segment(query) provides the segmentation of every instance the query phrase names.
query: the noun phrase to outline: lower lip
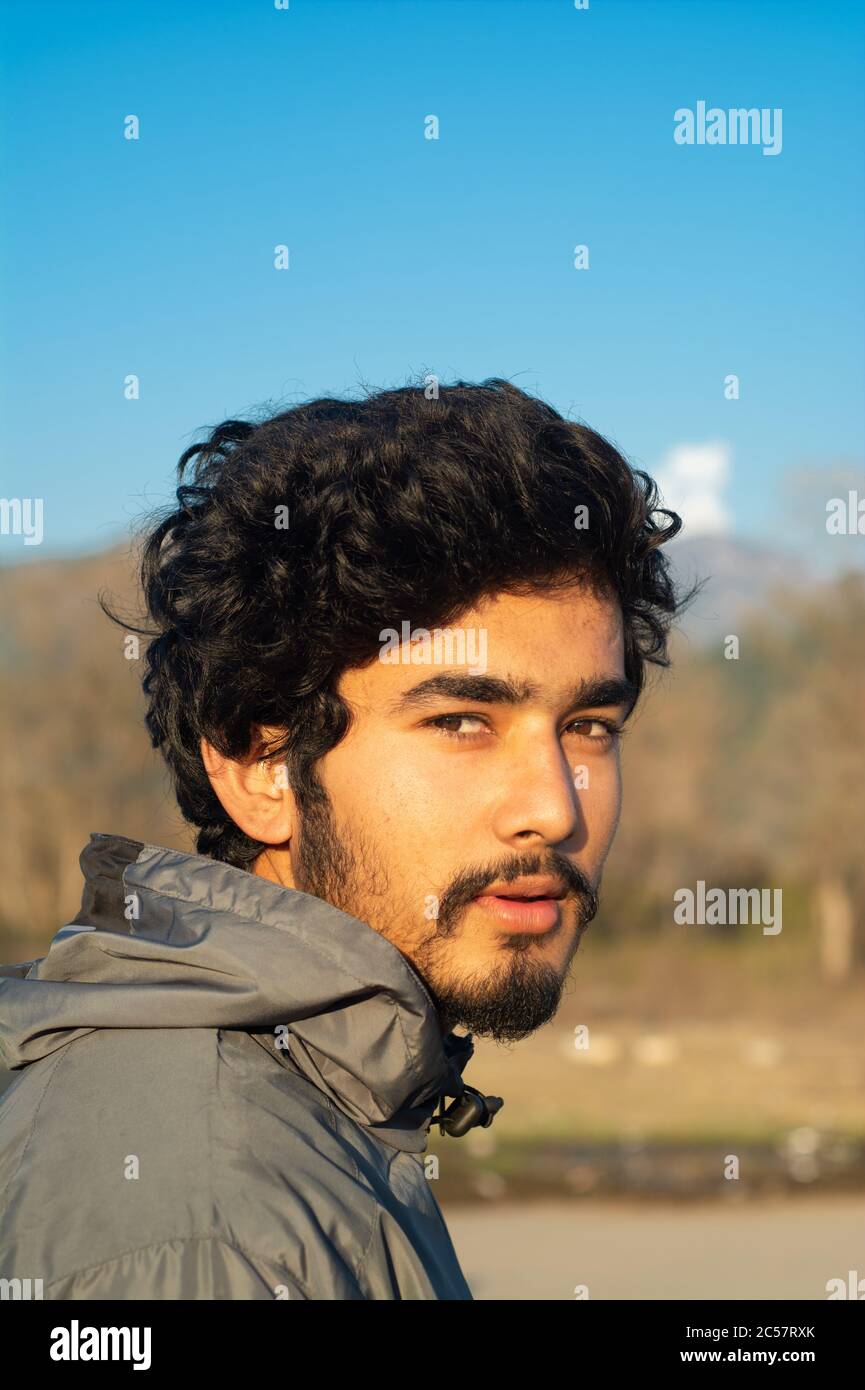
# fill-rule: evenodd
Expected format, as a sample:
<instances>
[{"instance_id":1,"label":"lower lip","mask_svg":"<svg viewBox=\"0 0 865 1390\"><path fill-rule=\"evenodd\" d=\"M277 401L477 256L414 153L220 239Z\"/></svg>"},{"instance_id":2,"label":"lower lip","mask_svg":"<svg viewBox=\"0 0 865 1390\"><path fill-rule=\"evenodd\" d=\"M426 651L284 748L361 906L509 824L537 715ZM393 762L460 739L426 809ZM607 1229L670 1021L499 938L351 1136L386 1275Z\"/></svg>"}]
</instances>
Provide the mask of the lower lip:
<instances>
[{"instance_id":1,"label":"lower lip","mask_svg":"<svg viewBox=\"0 0 865 1390\"><path fill-rule=\"evenodd\" d=\"M510 899L493 895L480 895L474 900L482 907L495 917L501 926L507 931L541 934L558 925L561 919L560 901L552 898L531 900Z\"/></svg>"}]
</instances>

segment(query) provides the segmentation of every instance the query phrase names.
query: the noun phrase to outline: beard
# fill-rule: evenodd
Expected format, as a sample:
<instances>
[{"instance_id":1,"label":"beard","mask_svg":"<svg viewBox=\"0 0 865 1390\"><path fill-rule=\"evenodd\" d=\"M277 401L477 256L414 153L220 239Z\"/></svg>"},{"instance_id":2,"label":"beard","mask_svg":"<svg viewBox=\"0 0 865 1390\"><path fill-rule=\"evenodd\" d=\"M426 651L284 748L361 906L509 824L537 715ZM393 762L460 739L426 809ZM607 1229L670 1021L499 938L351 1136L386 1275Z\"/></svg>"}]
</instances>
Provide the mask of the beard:
<instances>
[{"instance_id":1,"label":"beard","mask_svg":"<svg viewBox=\"0 0 865 1390\"><path fill-rule=\"evenodd\" d=\"M597 893L581 870L565 857L549 851L459 872L438 901L435 919L420 929L416 926L417 913L398 911L387 869L380 856L356 834L350 843L339 832L326 789L313 777L307 777L302 797L298 796L300 826L296 876L297 887L364 922L388 939L418 974L432 998L444 1032L460 1025L472 1034L502 1042L522 1040L552 1018L559 1008L569 965L598 906ZM461 974L455 964L455 934L465 909L490 883L541 873L553 873L566 884L568 899L577 901L577 923L572 946L562 970L532 957L533 936L515 934L504 941L501 962L478 978Z\"/></svg>"}]
</instances>

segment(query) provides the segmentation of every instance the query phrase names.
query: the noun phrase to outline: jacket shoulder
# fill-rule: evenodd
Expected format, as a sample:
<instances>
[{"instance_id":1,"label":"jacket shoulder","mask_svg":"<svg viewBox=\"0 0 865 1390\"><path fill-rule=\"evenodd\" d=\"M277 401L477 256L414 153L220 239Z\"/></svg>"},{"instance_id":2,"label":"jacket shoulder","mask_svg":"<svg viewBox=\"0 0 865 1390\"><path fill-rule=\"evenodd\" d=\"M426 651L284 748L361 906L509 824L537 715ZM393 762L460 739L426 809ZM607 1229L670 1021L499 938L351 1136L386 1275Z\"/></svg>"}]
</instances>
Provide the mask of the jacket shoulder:
<instances>
[{"instance_id":1,"label":"jacket shoulder","mask_svg":"<svg viewBox=\"0 0 865 1390\"><path fill-rule=\"evenodd\" d=\"M0 1104L0 1223L3 1277L42 1278L46 1289L108 1287L126 1294L52 1293L51 1297L189 1297L189 1293L138 1293L151 1277L156 1289L196 1285L217 1289L248 1281L260 1269L263 1292L237 1295L271 1297L277 1284L298 1290L288 1296L362 1298L355 1275L375 1224L375 1203L343 1134L338 1134L327 1099L310 1084L279 1067L248 1035L207 1030L113 1030L91 1033L25 1069ZM202 1292L199 1297L235 1296Z\"/></svg>"}]
</instances>

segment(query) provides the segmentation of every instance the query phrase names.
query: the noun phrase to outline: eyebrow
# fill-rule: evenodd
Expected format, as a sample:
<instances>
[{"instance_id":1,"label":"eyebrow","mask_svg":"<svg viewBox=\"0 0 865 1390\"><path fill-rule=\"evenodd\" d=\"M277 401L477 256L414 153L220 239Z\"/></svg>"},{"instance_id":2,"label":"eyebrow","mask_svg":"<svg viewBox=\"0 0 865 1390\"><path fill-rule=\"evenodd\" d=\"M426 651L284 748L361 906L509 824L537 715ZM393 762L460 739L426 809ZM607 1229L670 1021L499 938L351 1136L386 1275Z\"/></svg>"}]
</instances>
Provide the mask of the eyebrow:
<instances>
[{"instance_id":1,"label":"eyebrow","mask_svg":"<svg viewBox=\"0 0 865 1390\"><path fill-rule=\"evenodd\" d=\"M491 676L456 673L441 673L424 680L404 693L388 707L388 714L395 715L445 699L465 699L473 702L517 706L542 697L542 690L532 681L519 681ZM580 680L566 705L568 709L625 705L625 719L631 713L639 692L634 683L620 676L602 676Z\"/></svg>"}]
</instances>

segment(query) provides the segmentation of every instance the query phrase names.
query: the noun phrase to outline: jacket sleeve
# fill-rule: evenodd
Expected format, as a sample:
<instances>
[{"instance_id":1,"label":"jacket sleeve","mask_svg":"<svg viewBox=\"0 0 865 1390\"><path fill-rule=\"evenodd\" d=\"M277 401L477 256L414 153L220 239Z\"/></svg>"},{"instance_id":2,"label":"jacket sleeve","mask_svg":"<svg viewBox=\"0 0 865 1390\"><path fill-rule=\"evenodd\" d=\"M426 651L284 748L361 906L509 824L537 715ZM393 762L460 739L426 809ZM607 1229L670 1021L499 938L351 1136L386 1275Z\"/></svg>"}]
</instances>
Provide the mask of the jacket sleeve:
<instances>
[{"instance_id":1,"label":"jacket sleeve","mask_svg":"<svg viewBox=\"0 0 865 1390\"><path fill-rule=\"evenodd\" d=\"M53 1300L310 1300L316 1297L298 1277L250 1251L241 1249L218 1237L178 1238L140 1248L53 1282L45 1289L45 1298Z\"/></svg>"}]
</instances>

